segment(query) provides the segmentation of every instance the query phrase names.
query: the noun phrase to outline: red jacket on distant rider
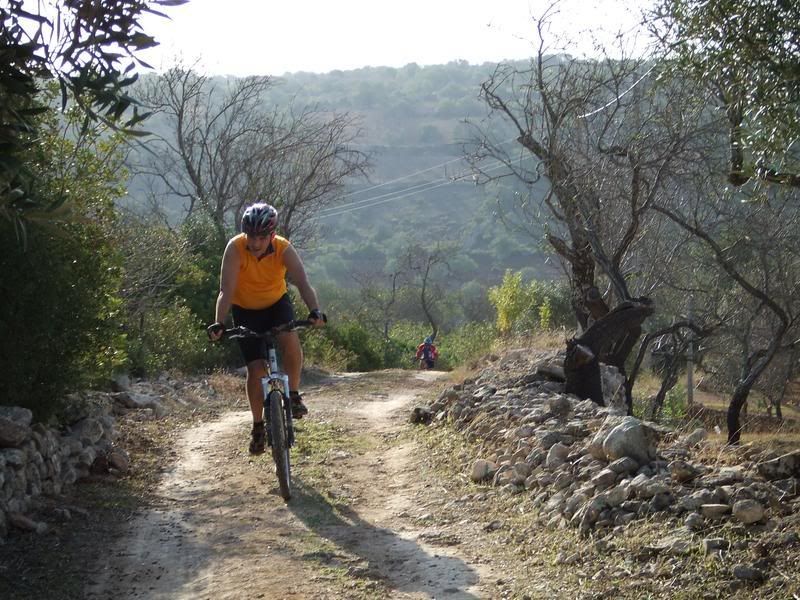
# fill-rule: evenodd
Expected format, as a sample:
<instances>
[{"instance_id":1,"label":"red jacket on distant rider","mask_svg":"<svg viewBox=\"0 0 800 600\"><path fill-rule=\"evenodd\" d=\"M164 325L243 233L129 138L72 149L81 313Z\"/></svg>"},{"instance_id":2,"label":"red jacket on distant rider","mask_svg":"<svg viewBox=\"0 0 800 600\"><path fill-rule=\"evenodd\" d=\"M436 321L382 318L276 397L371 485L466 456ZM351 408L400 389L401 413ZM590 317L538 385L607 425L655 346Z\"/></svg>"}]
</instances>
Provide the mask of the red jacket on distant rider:
<instances>
[{"instance_id":1,"label":"red jacket on distant rider","mask_svg":"<svg viewBox=\"0 0 800 600\"><path fill-rule=\"evenodd\" d=\"M427 337L417 348L416 355L416 359L420 360L426 368L430 369L434 367L434 362L438 357L438 351L435 345L434 345L431 337Z\"/></svg>"}]
</instances>

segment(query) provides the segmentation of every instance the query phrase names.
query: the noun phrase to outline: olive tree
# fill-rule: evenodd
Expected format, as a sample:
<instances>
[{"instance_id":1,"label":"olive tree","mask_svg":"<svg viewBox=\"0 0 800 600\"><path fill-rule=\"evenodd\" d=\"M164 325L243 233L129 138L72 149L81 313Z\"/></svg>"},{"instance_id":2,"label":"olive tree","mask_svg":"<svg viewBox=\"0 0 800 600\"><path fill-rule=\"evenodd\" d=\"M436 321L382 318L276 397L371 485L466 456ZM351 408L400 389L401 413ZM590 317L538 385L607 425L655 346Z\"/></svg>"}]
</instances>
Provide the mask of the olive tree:
<instances>
[{"instance_id":1,"label":"olive tree","mask_svg":"<svg viewBox=\"0 0 800 600\"><path fill-rule=\"evenodd\" d=\"M662 56L669 60L674 74L710 91L717 110L725 116L728 132L728 180L739 187L752 180L800 187L800 163L797 152L797 142L800 131L798 116L800 107L800 3L781 0L660 0L648 19L652 31L661 42Z\"/></svg>"},{"instance_id":2,"label":"olive tree","mask_svg":"<svg viewBox=\"0 0 800 600\"><path fill-rule=\"evenodd\" d=\"M62 205L64 197L44 198L33 195L36 173L25 161L25 153L35 136L37 117L47 109L40 94L49 81L55 81L60 89L62 110L71 98L85 114L84 129L91 123L99 121L113 128L130 128L145 116L138 112L135 101L127 92L138 77L132 69L143 64L136 56L137 51L156 45L155 40L141 29L140 20L147 13L162 15L159 8L183 4L186 0L112 0L101 2L74 2L9 0L0 10L0 110L0 142L4 146L0 158L0 216L14 223L20 236L25 221L40 215L43 210L51 212Z\"/></svg>"},{"instance_id":3,"label":"olive tree","mask_svg":"<svg viewBox=\"0 0 800 600\"><path fill-rule=\"evenodd\" d=\"M728 442L735 445L740 441L742 429L740 414L751 392L776 358L796 351L800 304L796 292L800 277L800 211L797 207L797 194L792 190L783 190L754 197L726 190L714 177L705 177L706 186L696 179L691 187L676 184L673 198L665 199L653 208L691 236L685 241L692 246L694 259L704 263L704 268L695 272L703 279L695 279L693 293L701 305L714 312L714 333L709 342L716 345L717 366L710 364L715 358L707 360L706 368L714 369L722 381L730 383L732 390L727 412Z\"/></svg>"},{"instance_id":4,"label":"olive tree","mask_svg":"<svg viewBox=\"0 0 800 600\"><path fill-rule=\"evenodd\" d=\"M475 144L467 148L467 157L482 183L510 177L526 184L531 194L518 196L518 219L546 219L547 241L566 265L579 334L568 343L566 367L569 390L602 403L598 362L610 364L625 372L625 360L641 334L641 324L656 310L650 299L642 295L654 283L646 278L648 267L640 262L639 249L650 244L649 236L657 233L657 217L651 209L662 193L667 176L702 158L704 148L696 146L696 131L707 126L689 91L679 84L656 88L656 67L640 58L626 57L624 53L603 59L580 59L553 50L546 43L548 23L555 5L535 21L538 47L527 68L503 63L481 87L481 95L489 109L489 119L477 126L479 133ZM497 136L510 136L517 142L511 148Z\"/></svg>"}]
</instances>

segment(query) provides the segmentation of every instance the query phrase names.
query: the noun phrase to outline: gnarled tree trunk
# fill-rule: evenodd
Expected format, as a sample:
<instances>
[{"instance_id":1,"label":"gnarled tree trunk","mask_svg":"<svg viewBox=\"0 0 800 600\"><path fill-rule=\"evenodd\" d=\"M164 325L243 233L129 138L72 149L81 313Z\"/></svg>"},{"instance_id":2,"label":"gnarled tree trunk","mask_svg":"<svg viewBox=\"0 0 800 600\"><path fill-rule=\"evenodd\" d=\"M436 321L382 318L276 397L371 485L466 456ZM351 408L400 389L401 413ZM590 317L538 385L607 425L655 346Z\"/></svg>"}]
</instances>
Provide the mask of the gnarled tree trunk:
<instances>
[{"instance_id":1,"label":"gnarled tree trunk","mask_svg":"<svg viewBox=\"0 0 800 600\"><path fill-rule=\"evenodd\" d=\"M583 334L568 341L565 361L566 391L584 398L589 398L600 405L604 405L600 369L601 362L618 368L621 373L625 374L624 364L628 354L641 334L641 326L645 319L653 314L655 309L652 301L646 298L623 302L591 325Z\"/></svg>"}]
</instances>

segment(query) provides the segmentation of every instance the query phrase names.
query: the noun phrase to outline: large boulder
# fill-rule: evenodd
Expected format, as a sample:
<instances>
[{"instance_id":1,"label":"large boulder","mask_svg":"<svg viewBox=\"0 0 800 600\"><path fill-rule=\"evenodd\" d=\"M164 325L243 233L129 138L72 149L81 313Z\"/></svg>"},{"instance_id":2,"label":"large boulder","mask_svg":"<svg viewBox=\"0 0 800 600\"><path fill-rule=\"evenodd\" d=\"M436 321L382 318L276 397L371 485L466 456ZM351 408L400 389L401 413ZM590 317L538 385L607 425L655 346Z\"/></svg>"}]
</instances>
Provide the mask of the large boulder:
<instances>
[{"instance_id":1,"label":"large boulder","mask_svg":"<svg viewBox=\"0 0 800 600\"><path fill-rule=\"evenodd\" d=\"M596 458L610 462L625 457L631 458L641 465L646 464L656 458L656 446L658 439L658 432L637 418L630 416L621 417L609 416L592 439L588 448L590 453Z\"/></svg>"}]
</instances>

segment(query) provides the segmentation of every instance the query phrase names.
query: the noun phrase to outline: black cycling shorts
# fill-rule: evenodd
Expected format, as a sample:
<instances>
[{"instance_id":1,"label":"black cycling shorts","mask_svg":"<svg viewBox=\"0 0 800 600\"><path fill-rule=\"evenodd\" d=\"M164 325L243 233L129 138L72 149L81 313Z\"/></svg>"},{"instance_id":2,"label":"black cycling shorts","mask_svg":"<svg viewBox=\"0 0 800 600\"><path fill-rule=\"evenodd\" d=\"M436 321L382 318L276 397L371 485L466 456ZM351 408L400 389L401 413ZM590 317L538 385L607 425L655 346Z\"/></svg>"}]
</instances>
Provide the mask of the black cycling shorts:
<instances>
[{"instance_id":1,"label":"black cycling shorts","mask_svg":"<svg viewBox=\"0 0 800 600\"><path fill-rule=\"evenodd\" d=\"M294 320L295 316L292 304L289 295L285 293L275 304L263 309L245 309L236 305L232 306L233 321L235 326L243 326L257 332L262 333L278 326ZM243 357L246 363L266 358L266 345L262 339L248 339L237 339Z\"/></svg>"}]
</instances>

